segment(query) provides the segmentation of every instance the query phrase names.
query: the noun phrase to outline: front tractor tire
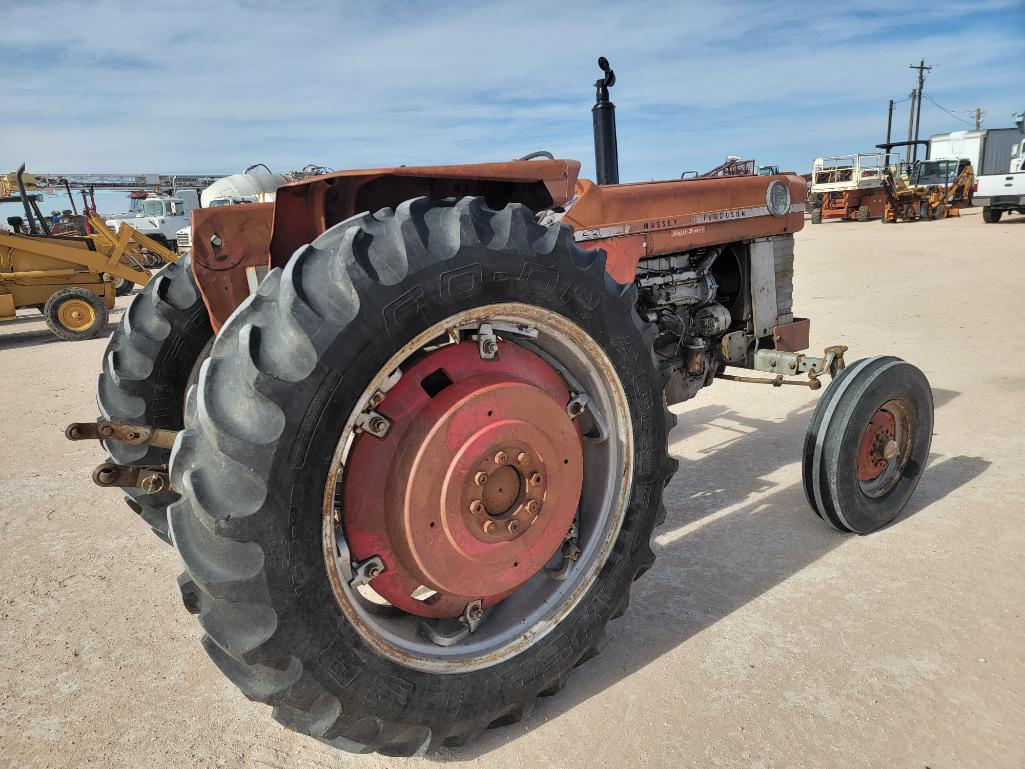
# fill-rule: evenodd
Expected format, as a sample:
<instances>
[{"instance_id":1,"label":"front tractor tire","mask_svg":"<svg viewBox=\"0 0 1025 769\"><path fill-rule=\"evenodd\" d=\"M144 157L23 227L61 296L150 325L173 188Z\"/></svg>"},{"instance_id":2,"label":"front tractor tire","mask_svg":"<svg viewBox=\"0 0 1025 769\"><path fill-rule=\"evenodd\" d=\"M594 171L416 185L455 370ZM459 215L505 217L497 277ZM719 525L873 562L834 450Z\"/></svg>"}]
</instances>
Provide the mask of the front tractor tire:
<instances>
[{"instance_id":1,"label":"front tractor tire","mask_svg":"<svg viewBox=\"0 0 1025 769\"><path fill-rule=\"evenodd\" d=\"M155 275L129 305L107 345L97 386L97 401L102 419L148 425L161 429L180 430L184 423L184 403L188 387L198 376L198 364L209 350L213 335L207 311L192 274L190 259L166 265ZM170 490L149 494L140 488L127 488L125 499L131 509L142 517L162 539L168 540L166 509L178 495ZM170 449L105 440L104 446L112 463L139 465L168 465Z\"/></svg>"},{"instance_id":2,"label":"front tractor tire","mask_svg":"<svg viewBox=\"0 0 1025 769\"><path fill-rule=\"evenodd\" d=\"M865 535L885 526L897 518L916 488L927 463L931 442L934 414L933 396L926 377L919 369L895 357L880 356L855 361L841 371L818 401L806 434L803 455L803 480L807 500L816 514L839 531Z\"/></svg>"},{"instance_id":3,"label":"front tractor tire","mask_svg":"<svg viewBox=\"0 0 1025 769\"><path fill-rule=\"evenodd\" d=\"M677 466L665 449L673 419L664 406L665 375L652 355L652 330L635 312L636 291L607 276L604 252L581 250L564 226L541 227L519 203L494 211L479 198L438 201L420 198L338 224L296 253L284 269L274 270L222 328L198 380L195 420L178 439L171 464L172 485L183 495L169 510L170 531L187 570L179 579L184 601L205 629L204 647L217 666L247 697L272 705L274 717L288 727L347 751L408 755L465 743L489 727L517 722L530 713L537 697L559 691L573 667L595 655L604 643L606 623L626 610L631 583L654 562L648 537L663 512L662 491Z\"/></svg>"}]
</instances>

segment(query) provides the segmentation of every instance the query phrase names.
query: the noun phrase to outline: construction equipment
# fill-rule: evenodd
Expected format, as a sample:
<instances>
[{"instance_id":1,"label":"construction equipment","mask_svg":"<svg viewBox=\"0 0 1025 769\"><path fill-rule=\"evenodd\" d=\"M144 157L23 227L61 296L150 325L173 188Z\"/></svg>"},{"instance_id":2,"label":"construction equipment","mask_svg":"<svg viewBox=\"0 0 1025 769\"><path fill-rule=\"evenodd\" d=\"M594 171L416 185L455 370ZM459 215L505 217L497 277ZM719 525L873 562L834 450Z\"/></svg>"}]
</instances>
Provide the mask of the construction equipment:
<instances>
[{"instance_id":1,"label":"construction equipment","mask_svg":"<svg viewBox=\"0 0 1025 769\"><path fill-rule=\"evenodd\" d=\"M882 176L885 166L883 155L878 152L817 158L813 162L810 192L816 203L811 212L811 222L816 225L826 219L856 220L863 222L883 215L886 200L883 188Z\"/></svg>"},{"instance_id":2,"label":"construction equipment","mask_svg":"<svg viewBox=\"0 0 1025 769\"><path fill-rule=\"evenodd\" d=\"M345 750L408 756L472 740L488 727L517 722L603 646L606 622L626 611L631 583L655 561L648 539L666 514L661 495L678 467L666 450L675 418L669 410L721 377L773 387L792 382L816 391L829 376L803 445L804 491L818 516L841 531L866 533L892 521L912 495L928 459L933 419L932 393L921 371L895 357L871 357L845 365L845 346L806 355L811 322L793 313L793 234L803 227L806 182L794 174L734 176L619 184L607 90L615 78L605 61L594 123L598 182L578 179L579 161L559 159L336 172L281 186L273 203L195 210L192 254L162 271L160 290L144 289L111 340L97 387L101 420L68 426L71 440L102 440L110 458L93 473L97 484L126 489L133 509L175 546L187 569L178 580L185 607L200 617L207 654L247 697L267 703L282 724Z\"/></svg>"},{"instance_id":3,"label":"construction equipment","mask_svg":"<svg viewBox=\"0 0 1025 769\"><path fill-rule=\"evenodd\" d=\"M960 207L968 201L974 181L974 173L971 164L966 164L952 183L924 185L914 185L905 174L896 173L890 167L884 172L883 185L887 201L883 218L884 222L928 220L959 216Z\"/></svg>"},{"instance_id":4,"label":"construction equipment","mask_svg":"<svg viewBox=\"0 0 1025 769\"><path fill-rule=\"evenodd\" d=\"M93 338L102 332L119 291L130 290L134 284L146 285L151 275L142 265L143 248L159 254L164 261L175 261L175 254L141 235L129 226L123 225L116 235L108 229L100 218L87 211L86 217L96 234L85 236L54 235L26 188L24 165L14 174L20 194L5 196L7 200L18 200L24 205L25 217L9 217L8 222L14 229L13 233L0 231L0 320L14 320L18 308L33 307L42 312L51 331L61 339L76 340Z\"/></svg>"}]
</instances>

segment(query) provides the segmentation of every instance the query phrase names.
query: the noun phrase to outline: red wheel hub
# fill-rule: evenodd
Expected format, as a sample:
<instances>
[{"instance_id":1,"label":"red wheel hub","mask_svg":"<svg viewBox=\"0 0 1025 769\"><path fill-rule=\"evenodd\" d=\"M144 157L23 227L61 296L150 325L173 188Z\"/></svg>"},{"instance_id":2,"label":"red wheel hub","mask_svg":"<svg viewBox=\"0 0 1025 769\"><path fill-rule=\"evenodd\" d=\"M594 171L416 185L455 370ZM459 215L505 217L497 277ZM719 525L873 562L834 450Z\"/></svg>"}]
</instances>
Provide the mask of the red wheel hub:
<instances>
[{"instance_id":1,"label":"red wheel hub","mask_svg":"<svg viewBox=\"0 0 1025 769\"><path fill-rule=\"evenodd\" d=\"M862 481L874 481L884 472L888 462L896 456L898 448L895 438L896 430L894 417L889 411L878 410L871 418L862 435L859 447L857 462L857 480Z\"/></svg>"},{"instance_id":2,"label":"red wheel hub","mask_svg":"<svg viewBox=\"0 0 1025 769\"><path fill-rule=\"evenodd\" d=\"M348 458L343 481L342 523L353 560L360 561L379 555L386 569L370 583L374 591L397 608L425 617L461 616L467 603L480 598L485 606L503 599L534 574L557 552L574 520L584 475L580 430L565 410L570 396L563 380L545 361L521 347L501 341L496 359L481 359L476 342L464 342L432 351L409 368L376 409L392 423L383 439L366 433L357 437Z\"/></svg>"}]
</instances>

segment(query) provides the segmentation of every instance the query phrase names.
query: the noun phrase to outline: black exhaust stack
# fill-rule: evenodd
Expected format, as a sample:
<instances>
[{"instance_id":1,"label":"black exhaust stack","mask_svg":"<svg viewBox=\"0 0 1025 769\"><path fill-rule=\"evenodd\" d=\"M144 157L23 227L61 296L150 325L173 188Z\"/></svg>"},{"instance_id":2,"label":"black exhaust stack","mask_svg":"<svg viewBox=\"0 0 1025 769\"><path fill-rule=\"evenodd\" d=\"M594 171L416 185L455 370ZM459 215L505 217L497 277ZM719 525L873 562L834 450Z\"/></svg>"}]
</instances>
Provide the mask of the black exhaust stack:
<instances>
[{"instance_id":1,"label":"black exhaust stack","mask_svg":"<svg viewBox=\"0 0 1025 769\"><path fill-rule=\"evenodd\" d=\"M596 81L596 102L592 109L597 183L601 185L619 184L618 153L616 130L615 106L609 99L609 88L615 84L616 80L615 74L605 57L599 57L598 65L604 74L603 78Z\"/></svg>"}]
</instances>

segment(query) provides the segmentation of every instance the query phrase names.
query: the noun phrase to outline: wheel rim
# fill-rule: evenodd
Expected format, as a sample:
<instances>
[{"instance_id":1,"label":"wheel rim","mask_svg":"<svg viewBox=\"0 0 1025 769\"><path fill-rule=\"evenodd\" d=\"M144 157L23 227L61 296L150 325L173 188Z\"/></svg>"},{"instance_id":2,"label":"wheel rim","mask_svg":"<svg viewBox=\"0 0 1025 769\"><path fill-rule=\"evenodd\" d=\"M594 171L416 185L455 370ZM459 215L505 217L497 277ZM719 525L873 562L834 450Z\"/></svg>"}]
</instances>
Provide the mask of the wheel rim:
<instances>
[{"instance_id":1,"label":"wheel rim","mask_svg":"<svg viewBox=\"0 0 1025 769\"><path fill-rule=\"evenodd\" d=\"M58 320L62 326L71 331L78 332L87 330L95 323L96 315L94 308L85 300L71 298L64 301L58 308Z\"/></svg>"},{"instance_id":2,"label":"wheel rim","mask_svg":"<svg viewBox=\"0 0 1025 769\"><path fill-rule=\"evenodd\" d=\"M325 490L322 545L336 602L363 638L377 651L409 667L440 672L462 672L492 665L524 650L557 625L585 595L607 559L623 522L632 474L632 435L624 390L607 356L583 330L559 314L527 305L503 304L466 311L430 327L393 356L371 381L340 435ZM493 327L497 359L487 357L488 336L481 324ZM583 415L572 397L583 391L591 401ZM389 421L382 438L372 434L383 426L370 422L376 415Z\"/></svg>"},{"instance_id":3,"label":"wheel rim","mask_svg":"<svg viewBox=\"0 0 1025 769\"><path fill-rule=\"evenodd\" d=\"M900 400L892 400L883 404L872 416L862 432L857 455L857 479L862 492L867 496L874 498L882 497L892 489L900 478L911 454L911 438L913 434L913 421L907 404Z\"/></svg>"}]
</instances>

